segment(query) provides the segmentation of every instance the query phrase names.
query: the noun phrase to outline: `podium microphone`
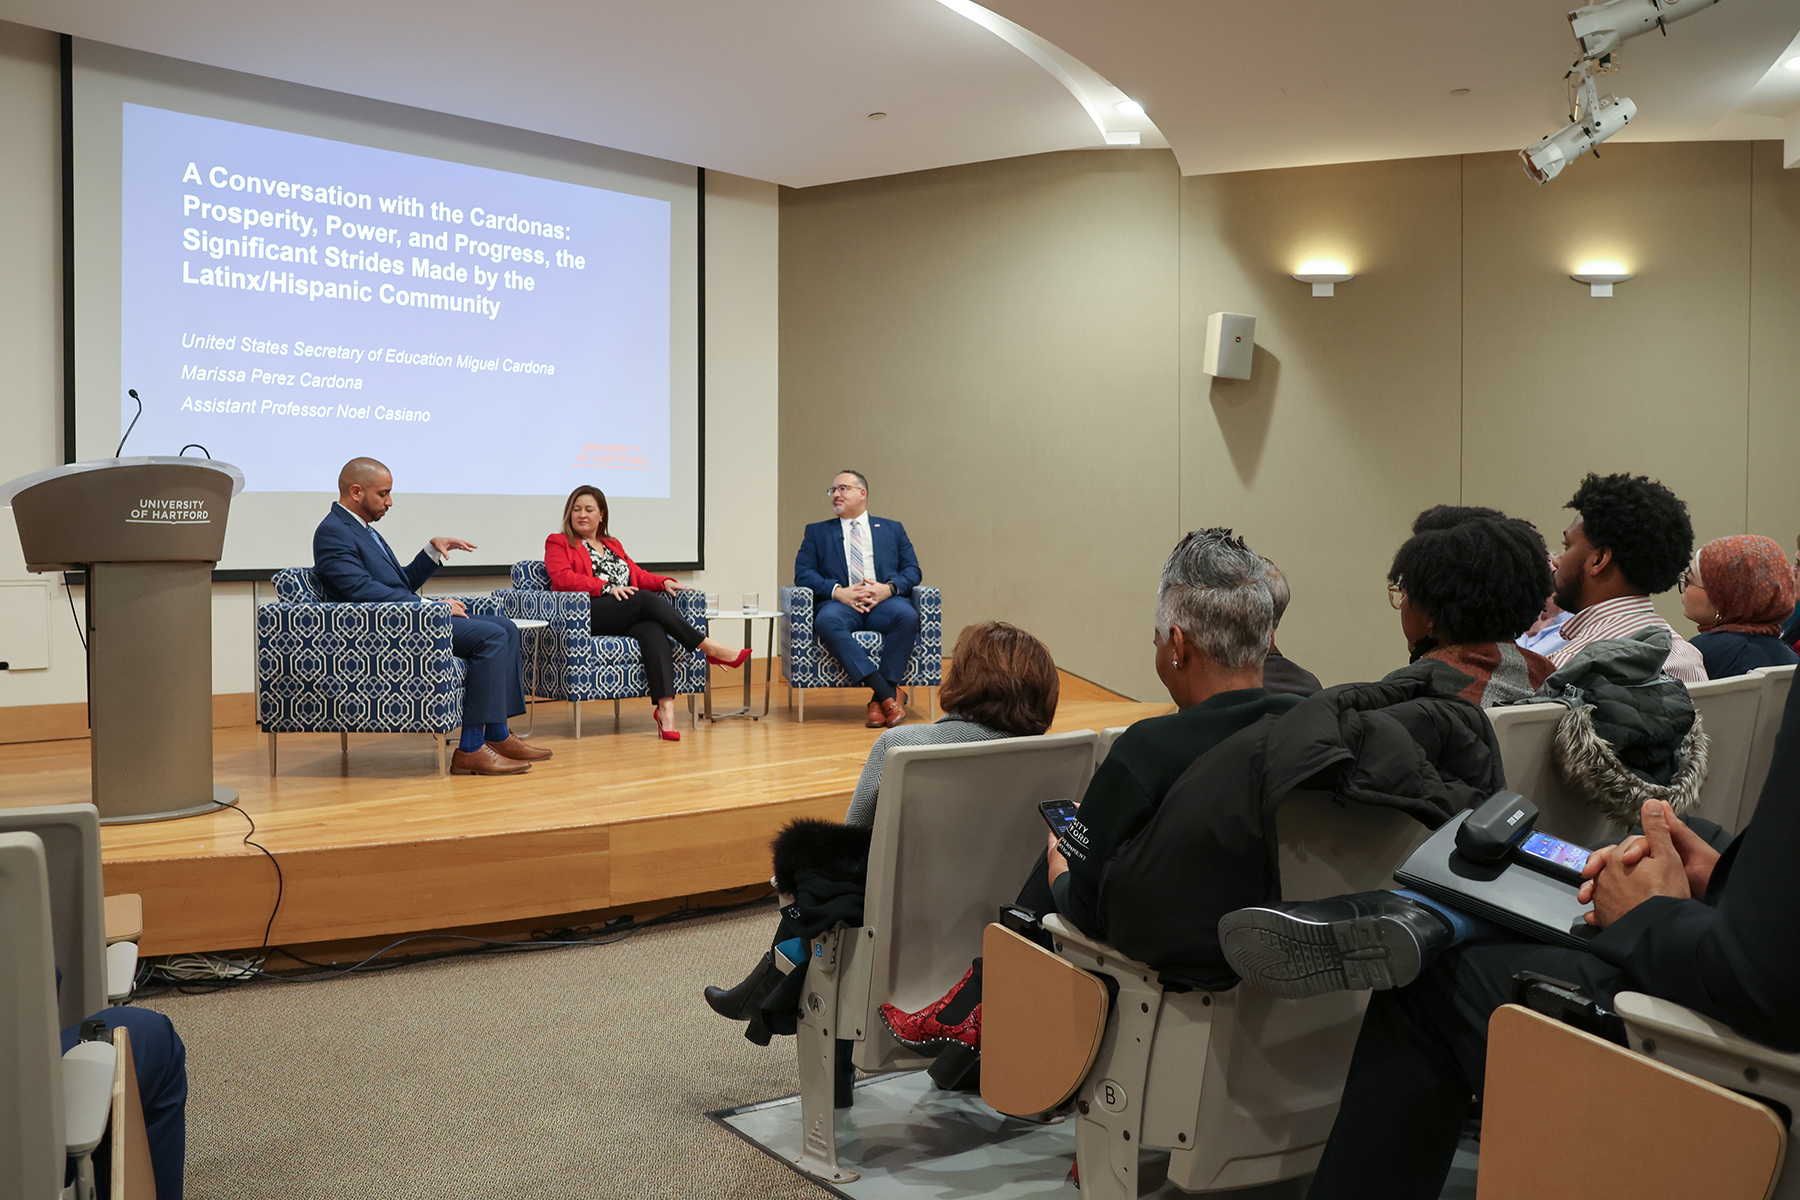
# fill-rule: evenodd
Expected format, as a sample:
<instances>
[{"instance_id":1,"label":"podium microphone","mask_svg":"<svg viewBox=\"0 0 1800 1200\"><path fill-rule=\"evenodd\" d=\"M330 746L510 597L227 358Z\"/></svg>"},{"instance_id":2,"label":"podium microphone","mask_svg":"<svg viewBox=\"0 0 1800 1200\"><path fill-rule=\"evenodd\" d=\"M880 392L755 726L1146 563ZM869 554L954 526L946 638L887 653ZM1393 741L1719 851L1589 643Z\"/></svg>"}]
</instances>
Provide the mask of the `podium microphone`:
<instances>
[{"instance_id":1,"label":"podium microphone","mask_svg":"<svg viewBox=\"0 0 1800 1200\"><path fill-rule=\"evenodd\" d=\"M127 394L137 402L137 411L122 437L113 457L117 459L125 443L142 413L142 402L135 389L128 389Z\"/></svg>"}]
</instances>

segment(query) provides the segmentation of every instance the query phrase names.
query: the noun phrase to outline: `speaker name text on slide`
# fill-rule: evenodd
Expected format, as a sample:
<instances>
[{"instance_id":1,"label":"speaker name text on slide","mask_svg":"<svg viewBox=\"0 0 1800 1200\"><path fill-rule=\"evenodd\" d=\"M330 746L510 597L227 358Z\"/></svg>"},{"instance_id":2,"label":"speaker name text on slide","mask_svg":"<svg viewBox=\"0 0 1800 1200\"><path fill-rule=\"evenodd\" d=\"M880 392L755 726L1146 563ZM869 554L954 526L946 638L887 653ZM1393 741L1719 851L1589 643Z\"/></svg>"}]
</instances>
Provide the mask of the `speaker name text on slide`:
<instances>
[{"instance_id":1,"label":"speaker name text on slide","mask_svg":"<svg viewBox=\"0 0 1800 1200\"><path fill-rule=\"evenodd\" d=\"M396 492L478 495L560 495L585 482L614 495L665 498L670 495L671 203L665 200L127 103L123 108L123 187L121 217L121 392L135 387L144 403L130 452L168 455L189 442L243 468L250 492L332 491L340 465L357 454L379 458L394 470ZM122 399L122 426L132 420L136 403Z\"/></svg>"}]
</instances>

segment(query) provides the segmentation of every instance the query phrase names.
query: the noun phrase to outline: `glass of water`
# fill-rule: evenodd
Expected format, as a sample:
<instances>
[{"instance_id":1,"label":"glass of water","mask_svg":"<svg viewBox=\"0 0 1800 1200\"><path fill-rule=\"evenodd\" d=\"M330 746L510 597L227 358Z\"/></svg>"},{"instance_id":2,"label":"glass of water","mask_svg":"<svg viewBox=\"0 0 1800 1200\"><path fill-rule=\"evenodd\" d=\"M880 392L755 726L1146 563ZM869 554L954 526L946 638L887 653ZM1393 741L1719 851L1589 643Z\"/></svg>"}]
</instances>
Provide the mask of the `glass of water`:
<instances>
[{"instance_id":1,"label":"glass of water","mask_svg":"<svg viewBox=\"0 0 1800 1200\"><path fill-rule=\"evenodd\" d=\"M720 609L720 594L715 592L704 592L706 615L711 616L718 616Z\"/></svg>"},{"instance_id":2,"label":"glass of water","mask_svg":"<svg viewBox=\"0 0 1800 1200\"><path fill-rule=\"evenodd\" d=\"M760 607L760 593L743 593L742 600L742 610L745 615L752 615L758 612Z\"/></svg>"}]
</instances>

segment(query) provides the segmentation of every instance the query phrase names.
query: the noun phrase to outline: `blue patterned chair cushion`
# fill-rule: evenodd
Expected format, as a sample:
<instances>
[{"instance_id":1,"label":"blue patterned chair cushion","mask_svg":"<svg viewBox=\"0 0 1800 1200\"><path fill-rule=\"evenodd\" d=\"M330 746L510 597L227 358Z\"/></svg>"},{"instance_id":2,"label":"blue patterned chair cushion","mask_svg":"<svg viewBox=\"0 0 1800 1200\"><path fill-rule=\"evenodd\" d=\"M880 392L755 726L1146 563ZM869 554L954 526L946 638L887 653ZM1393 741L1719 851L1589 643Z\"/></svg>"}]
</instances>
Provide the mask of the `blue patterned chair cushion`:
<instances>
[{"instance_id":1,"label":"blue patterned chair cushion","mask_svg":"<svg viewBox=\"0 0 1800 1200\"><path fill-rule=\"evenodd\" d=\"M449 607L441 604L326 602L310 567L279 570L273 578L278 601L257 608L259 721L267 732L448 732L460 727L465 665L451 652ZM469 612L504 616L501 603L490 595L459 597Z\"/></svg>"},{"instance_id":2,"label":"blue patterned chair cushion","mask_svg":"<svg viewBox=\"0 0 1800 1200\"><path fill-rule=\"evenodd\" d=\"M505 616L548 621L548 627L538 633L526 632L523 641L527 693L543 698L578 701L647 697L648 683L636 640L622 636L595 636L590 633L591 600L587 593L551 591L543 561L528 560L515 563L510 574L514 587L494 594ZM671 639L677 695L697 694L705 690L708 666L703 653L687 651ZM704 593L683 589L668 598L680 614L699 631L707 630Z\"/></svg>"},{"instance_id":3,"label":"blue patterned chair cushion","mask_svg":"<svg viewBox=\"0 0 1800 1200\"><path fill-rule=\"evenodd\" d=\"M814 594L807 588L783 587L780 593L783 616L778 637L784 670L792 687L807 688L855 686L856 680L864 677L878 665L882 643L881 635L871 631L857 631L851 636L867 654L867 662L853 678L847 668L816 640L814 625ZM940 589L923 585L914 589L910 597L920 617L918 636L903 679L897 682L904 686L940 686L942 669L942 613Z\"/></svg>"}]
</instances>

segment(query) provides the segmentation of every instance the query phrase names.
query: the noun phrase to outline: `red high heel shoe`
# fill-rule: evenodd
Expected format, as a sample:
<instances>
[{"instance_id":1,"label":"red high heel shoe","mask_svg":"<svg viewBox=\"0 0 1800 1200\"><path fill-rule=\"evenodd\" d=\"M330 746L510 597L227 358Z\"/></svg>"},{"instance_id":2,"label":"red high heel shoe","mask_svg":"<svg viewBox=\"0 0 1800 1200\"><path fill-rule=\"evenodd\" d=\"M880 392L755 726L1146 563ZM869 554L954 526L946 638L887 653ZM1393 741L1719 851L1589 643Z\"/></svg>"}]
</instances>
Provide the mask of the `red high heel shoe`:
<instances>
[{"instance_id":1,"label":"red high heel shoe","mask_svg":"<svg viewBox=\"0 0 1800 1200\"><path fill-rule=\"evenodd\" d=\"M728 660L719 658L709 654L705 656L708 662L713 665L725 668L737 668L742 666L750 659L752 652L750 648L746 646L734 659Z\"/></svg>"},{"instance_id":2,"label":"red high heel shoe","mask_svg":"<svg viewBox=\"0 0 1800 1200\"><path fill-rule=\"evenodd\" d=\"M681 737L679 730L672 727L666 728L662 725L660 717L660 709L653 705L653 721L656 725L663 740L674 741L679 741Z\"/></svg>"},{"instance_id":3,"label":"red high heel shoe","mask_svg":"<svg viewBox=\"0 0 1800 1200\"><path fill-rule=\"evenodd\" d=\"M906 1013L891 1004L880 1005L880 1015L898 1040L911 1049L922 1050L940 1047L949 1042L959 1042L977 1049L980 1043L980 1003L976 1005L966 1018L953 1027L937 1020L937 1016L970 982L976 971L972 965L962 978L941 998L915 1013Z\"/></svg>"}]
</instances>

